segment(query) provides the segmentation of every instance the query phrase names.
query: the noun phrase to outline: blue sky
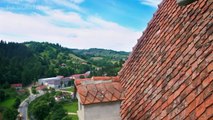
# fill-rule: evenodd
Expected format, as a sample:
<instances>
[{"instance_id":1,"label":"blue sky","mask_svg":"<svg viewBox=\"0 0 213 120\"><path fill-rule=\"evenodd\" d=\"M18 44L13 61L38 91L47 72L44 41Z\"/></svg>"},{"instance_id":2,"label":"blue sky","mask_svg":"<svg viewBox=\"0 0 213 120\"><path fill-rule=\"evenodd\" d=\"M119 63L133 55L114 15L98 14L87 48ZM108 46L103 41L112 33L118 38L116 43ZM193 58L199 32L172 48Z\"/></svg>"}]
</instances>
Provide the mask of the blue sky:
<instances>
[{"instance_id":1,"label":"blue sky","mask_svg":"<svg viewBox=\"0 0 213 120\"><path fill-rule=\"evenodd\" d=\"M152 17L154 12L157 10L157 5L162 1L158 0L0 0L0 39L7 41L21 42L28 41L37 41L42 42L42 41L54 43L58 43L65 47L85 49L90 48L101 48L127 51L131 51L132 47L136 44L137 39L142 35L142 31L146 28L147 24Z\"/></svg>"}]
</instances>

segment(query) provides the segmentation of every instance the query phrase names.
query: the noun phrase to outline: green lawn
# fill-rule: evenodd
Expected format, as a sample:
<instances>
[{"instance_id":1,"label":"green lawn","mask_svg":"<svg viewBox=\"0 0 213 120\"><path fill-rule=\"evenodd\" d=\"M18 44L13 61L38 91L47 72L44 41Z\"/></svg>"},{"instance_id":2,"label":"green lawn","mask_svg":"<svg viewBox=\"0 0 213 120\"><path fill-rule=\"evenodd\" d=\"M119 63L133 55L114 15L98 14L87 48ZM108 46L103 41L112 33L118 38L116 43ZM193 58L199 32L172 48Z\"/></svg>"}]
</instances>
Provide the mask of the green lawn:
<instances>
[{"instance_id":1,"label":"green lawn","mask_svg":"<svg viewBox=\"0 0 213 120\"><path fill-rule=\"evenodd\" d=\"M74 87L70 87L66 89L63 90L67 91L74 92Z\"/></svg>"},{"instance_id":2,"label":"green lawn","mask_svg":"<svg viewBox=\"0 0 213 120\"><path fill-rule=\"evenodd\" d=\"M71 120L79 120L77 115L67 115L69 116L73 119Z\"/></svg>"},{"instance_id":3,"label":"green lawn","mask_svg":"<svg viewBox=\"0 0 213 120\"><path fill-rule=\"evenodd\" d=\"M78 107L78 101L73 101L75 102L70 103L72 102L66 102L62 104L64 109L68 111L69 112L77 113Z\"/></svg>"},{"instance_id":4,"label":"green lawn","mask_svg":"<svg viewBox=\"0 0 213 120\"><path fill-rule=\"evenodd\" d=\"M12 108L12 107L15 102L16 98L10 98L8 99L7 99L2 102L0 102L0 107Z\"/></svg>"}]
</instances>

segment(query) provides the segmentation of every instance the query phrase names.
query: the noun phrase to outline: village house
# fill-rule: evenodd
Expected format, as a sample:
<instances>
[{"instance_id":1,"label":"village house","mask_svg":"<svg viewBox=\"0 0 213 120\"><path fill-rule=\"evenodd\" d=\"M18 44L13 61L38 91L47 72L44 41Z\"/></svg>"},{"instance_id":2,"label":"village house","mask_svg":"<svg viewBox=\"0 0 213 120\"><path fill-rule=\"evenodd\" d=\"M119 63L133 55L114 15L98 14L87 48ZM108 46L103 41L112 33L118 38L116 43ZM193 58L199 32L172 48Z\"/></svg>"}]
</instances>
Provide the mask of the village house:
<instances>
[{"instance_id":1,"label":"village house","mask_svg":"<svg viewBox=\"0 0 213 120\"><path fill-rule=\"evenodd\" d=\"M119 76L122 86L125 90L126 98L122 101L121 108L121 119L124 120L213 120L213 86L213 9L213 0L163 0L146 29L136 45L128 59L119 73Z\"/></svg>"},{"instance_id":2,"label":"village house","mask_svg":"<svg viewBox=\"0 0 213 120\"><path fill-rule=\"evenodd\" d=\"M119 82L119 81L118 77L92 77L94 78L88 80L84 79L85 80L78 79L80 80L75 80L75 84L77 89L78 107L78 114L79 120L119 120L121 119L120 114L120 107L121 101L125 98L124 93L124 91Z\"/></svg>"},{"instance_id":3,"label":"village house","mask_svg":"<svg viewBox=\"0 0 213 120\"><path fill-rule=\"evenodd\" d=\"M81 79L81 77L86 78L88 78L90 74L90 71L85 72L87 73L81 74L75 74L71 76L70 75L70 79Z\"/></svg>"},{"instance_id":4,"label":"village house","mask_svg":"<svg viewBox=\"0 0 213 120\"><path fill-rule=\"evenodd\" d=\"M68 86L69 81L70 81L72 80L68 77L58 76L57 77L45 78L39 79L38 81L39 85L44 85L50 88L50 87L53 88L59 88Z\"/></svg>"},{"instance_id":5,"label":"village house","mask_svg":"<svg viewBox=\"0 0 213 120\"><path fill-rule=\"evenodd\" d=\"M22 88L22 84L20 83L16 84L11 84L11 88L13 88L17 90L21 90Z\"/></svg>"},{"instance_id":6,"label":"village house","mask_svg":"<svg viewBox=\"0 0 213 120\"><path fill-rule=\"evenodd\" d=\"M36 87L36 90L39 91L47 89L47 86L43 85L40 85Z\"/></svg>"}]
</instances>

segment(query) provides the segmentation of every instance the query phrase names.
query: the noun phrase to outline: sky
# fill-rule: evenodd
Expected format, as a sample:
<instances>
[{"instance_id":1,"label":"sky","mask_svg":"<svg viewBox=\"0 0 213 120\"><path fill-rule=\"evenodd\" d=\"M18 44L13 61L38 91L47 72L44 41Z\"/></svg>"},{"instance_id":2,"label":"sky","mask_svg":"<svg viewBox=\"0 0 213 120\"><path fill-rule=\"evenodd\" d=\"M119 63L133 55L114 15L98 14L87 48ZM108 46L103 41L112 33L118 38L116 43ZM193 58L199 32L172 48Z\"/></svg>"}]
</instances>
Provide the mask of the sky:
<instances>
[{"instance_id":1,"label":"sky","mask_svg":"<svg viewBox=\"0 0 213 120\"><path fill-rule=\"evenodd\" d=\"M42 42L58 43L65 47L72 48L84 49L93 48L100 48L116 50L123 51L131 51L136 43L138 38L140 38L148 23L151 19L154 13L157 9L157 5L162 1L160 0L0 0L0 40L15 42L35 41Z\"/></svg>"}]
</instances>

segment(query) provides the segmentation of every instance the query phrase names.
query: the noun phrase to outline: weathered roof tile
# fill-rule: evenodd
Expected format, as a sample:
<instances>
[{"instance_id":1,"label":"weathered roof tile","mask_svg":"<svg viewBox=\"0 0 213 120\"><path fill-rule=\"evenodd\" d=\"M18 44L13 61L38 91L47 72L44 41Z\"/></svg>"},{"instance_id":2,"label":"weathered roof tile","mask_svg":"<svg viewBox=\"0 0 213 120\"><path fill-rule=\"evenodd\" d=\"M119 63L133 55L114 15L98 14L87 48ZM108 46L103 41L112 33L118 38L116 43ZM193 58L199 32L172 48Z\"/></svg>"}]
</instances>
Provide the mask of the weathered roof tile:
<instances>
[{"instance_id":1,"label":"weathered roof tile","mask_svg":"<svg viewBox=\"0 0 213 120\"><path fill-rule=\"evenodd\" d=\"M75 81L75 85L77 86L77 91L79 95L80 99L80 102L83 104L93 104L103 102L121 101L122 100L125 98L124 93L124 91L119 82L119 78L117 77L102 77L98 76L100 77L92 77L92 79L86 79L81 80L81 79Z\"/></svg>"}]
</instances>

